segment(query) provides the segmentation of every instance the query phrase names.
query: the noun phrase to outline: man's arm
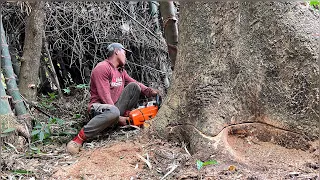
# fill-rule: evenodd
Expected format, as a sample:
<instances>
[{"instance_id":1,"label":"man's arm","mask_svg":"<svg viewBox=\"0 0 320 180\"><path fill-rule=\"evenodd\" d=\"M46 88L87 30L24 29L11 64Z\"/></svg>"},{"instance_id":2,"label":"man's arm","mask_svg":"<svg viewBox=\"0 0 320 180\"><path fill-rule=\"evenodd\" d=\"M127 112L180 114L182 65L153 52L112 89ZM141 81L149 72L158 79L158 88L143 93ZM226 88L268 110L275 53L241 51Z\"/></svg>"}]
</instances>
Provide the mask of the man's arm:
<instances>
[{"instance_id":1,"label":"man's arm","mask_svg":"<svg viewBox=\"0 0 320 180\"><path fill-rule=\"evenodd\" d=\"M109 72L104 70L104 71L97 69L97 71L94 76L93 78L95 82L96 87L98 95L102 102L101 103L114 105L114 103L111 97L110 90L110 79Z\"/></svg>"},{"instance_id":2,"label":"man's arm","mask_svg":"<svg viewBox=\"0 0 320 180\"><path fill-rule=\"evenodd\" d=\"M146 96L149 97L155 96L153 91L154 91L153 89L146 86L139 82L138 82L128 75L126 71L124 71L125 75L124 74L125 80L125 85L129 84L129 83L133 82L137 83L140 87L141 89L141 93Z\"/></svg>"}]
</instances>

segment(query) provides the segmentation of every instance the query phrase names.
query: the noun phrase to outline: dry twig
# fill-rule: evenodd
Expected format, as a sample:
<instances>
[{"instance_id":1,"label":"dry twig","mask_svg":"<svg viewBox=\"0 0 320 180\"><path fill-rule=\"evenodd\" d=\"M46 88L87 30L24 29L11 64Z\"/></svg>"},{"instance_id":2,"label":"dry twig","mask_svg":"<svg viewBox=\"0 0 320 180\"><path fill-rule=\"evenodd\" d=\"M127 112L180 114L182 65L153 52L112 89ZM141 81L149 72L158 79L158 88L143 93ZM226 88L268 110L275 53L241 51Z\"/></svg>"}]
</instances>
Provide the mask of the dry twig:
<instances>
[{"instance_id":1,"label":"dry twig","mask_svg":"<svg viewBox=\"0 0 320 180\"><path fill-rule=\"evenodd\" d=\"M149 160L146 159L139 154L136 154L140 159L146 163L150 170L151 168L152 170L152 166Z\"/></svg>"}]
</instances>

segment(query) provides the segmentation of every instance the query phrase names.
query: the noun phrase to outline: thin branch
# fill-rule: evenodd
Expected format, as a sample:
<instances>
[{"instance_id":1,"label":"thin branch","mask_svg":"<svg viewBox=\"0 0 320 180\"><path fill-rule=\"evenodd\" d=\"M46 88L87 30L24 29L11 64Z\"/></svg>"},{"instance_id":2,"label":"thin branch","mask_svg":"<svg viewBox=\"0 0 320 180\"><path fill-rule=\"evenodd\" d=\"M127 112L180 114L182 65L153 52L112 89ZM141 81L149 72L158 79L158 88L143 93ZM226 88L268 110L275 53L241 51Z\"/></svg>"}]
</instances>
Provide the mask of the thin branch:
<instances>
[{"instance_id":1,"label":"thin branch","mask_svg":"<svg viewBox=\"0 0 320 180\"><path fill-rule=\"evenodd\" d=\"M134 21L140 25L142 27L148 31L146 32L148 32L152 35L157 39L160 41L161 41L161 40L158 35L154 34L152 31L147 28L134 18L131 16L119 6L116 2L112 1L112 3L113 3L124 13Z\"/></svg>"},{"instance_id":2,"label":"thin branch","mask_svg":"<svg viewBox=\"0 0 320 180\"><path fill-rule=\"evenodd\" d=\"M37 102L28 101L28 100L21 95L22 98L24 102L28 104L36 109L40 112L47 116L47 117L51 118L54 117L44 111L39 107L37 106Z\"/></svg>"},{"instance_id":3,"label":"thin branch","mask_svg":"<svg viewBox=\"0 0 320 180\"><path fill-rule=\"evenodd\" d=\"M151 168L152 170L152 166L149 160L146 159L139 154L136 154L140 159L146 163L150 170Z\"/></svg>"},{"instance_id":4,"label":"thin branch","mask_svg":"<svg viewBox=\"0 0 320 180\"><path fill-rule=\"evenodd\" d=\"M178 166L179 165L174 164L170 167L172 168L159 180L163 180L164 179L174 171Z\"/></svg>"}]
</instances>

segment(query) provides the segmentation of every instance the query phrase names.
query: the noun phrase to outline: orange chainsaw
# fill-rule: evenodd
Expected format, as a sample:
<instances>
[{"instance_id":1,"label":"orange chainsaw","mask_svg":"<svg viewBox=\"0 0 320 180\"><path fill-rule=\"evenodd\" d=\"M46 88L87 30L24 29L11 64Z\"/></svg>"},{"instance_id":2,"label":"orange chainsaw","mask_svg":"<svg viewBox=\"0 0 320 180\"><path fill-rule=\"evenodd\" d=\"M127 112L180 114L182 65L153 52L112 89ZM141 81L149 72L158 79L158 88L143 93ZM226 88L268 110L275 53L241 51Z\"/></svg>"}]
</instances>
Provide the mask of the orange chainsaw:
<instances>
[{"instance_id":1,"label":"orange chainsaw","mask_svg":"<svg viewBox=\"0 0 320 180\"><path fill-rule=\"evenodd\" d=\"M127 124L141 127L142 125L143 127L144 122L151 119L155 117L160 107L162 99L161 100L161 96L157 95L155 101L151 101L145 106L140 107L131 111L129 114L129 119L127 122Z\"/></svg>"}]
</instances>

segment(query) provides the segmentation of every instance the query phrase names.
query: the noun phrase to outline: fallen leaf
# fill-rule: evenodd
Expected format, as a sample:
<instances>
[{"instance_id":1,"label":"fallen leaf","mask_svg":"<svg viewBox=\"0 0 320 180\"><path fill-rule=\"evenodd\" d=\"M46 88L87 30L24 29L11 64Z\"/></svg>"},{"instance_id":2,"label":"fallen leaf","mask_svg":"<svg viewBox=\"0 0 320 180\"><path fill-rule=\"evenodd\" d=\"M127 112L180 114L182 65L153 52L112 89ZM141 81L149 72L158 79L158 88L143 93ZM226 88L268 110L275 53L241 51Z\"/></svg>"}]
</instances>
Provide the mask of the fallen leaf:
<instances>
[{"instance_id":1,"label":"fallen leaf","mask_svg":"<svg viewBox=\"0 0 320 180\"><path fill-rule=\"evenodd\" d=\"M235 171L236 170L236 166L232 165L230 165L228 169L230 171Z\"/></svg>"},{"instance_id":2,"label":"fallen leaf","mask_svg":"<svg viewBox=\"0 0 320 180\"><path fill-rule=\"evenodd\" d=\"M203 166L210 165L215 165L219 163L215 160L211 160L203 162L199 160L196 161L197 169L200 170Z\"/></svg>"}]
</instances>

